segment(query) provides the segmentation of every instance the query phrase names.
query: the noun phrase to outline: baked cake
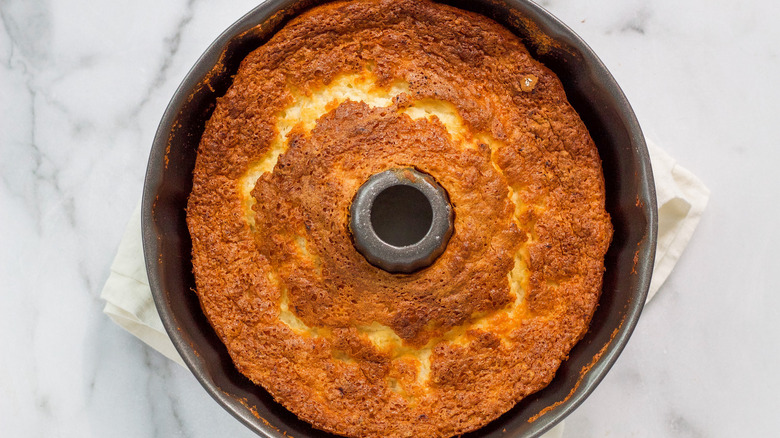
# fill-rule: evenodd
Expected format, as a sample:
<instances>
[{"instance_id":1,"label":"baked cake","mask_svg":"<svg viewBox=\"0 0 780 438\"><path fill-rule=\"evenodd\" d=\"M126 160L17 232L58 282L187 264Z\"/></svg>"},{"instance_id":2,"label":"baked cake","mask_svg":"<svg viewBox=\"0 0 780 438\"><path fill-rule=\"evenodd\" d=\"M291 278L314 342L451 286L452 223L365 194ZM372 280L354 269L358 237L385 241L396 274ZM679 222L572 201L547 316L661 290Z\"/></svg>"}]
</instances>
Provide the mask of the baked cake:
<instances>
[{"instance_id":1,"label":"baked cake","mask_svg":"<svg viewBox=\"0 0 780 438\"><path fill-rule=\"evenodd\" d=\"M229 90L218 101L200 142L187 216L193 247L193 268L201 307L241 373L268 391L282 405L317 428L348 436L447 437L478 429L548 384L574 344L585 334L600 295L605 256L611 237L600 158L583 122L569 104L559 79L533 58L515 35L484 16L425 1L372 0L329 3L300 15L244 59ZM454 231L443 254L428 267L411 274L393 274L371 265L354 247L349 228L349 208L357 189L371 176L388 169L412 167L432 176L446 190L454 210Z\"/></svg>"}]
</instances>

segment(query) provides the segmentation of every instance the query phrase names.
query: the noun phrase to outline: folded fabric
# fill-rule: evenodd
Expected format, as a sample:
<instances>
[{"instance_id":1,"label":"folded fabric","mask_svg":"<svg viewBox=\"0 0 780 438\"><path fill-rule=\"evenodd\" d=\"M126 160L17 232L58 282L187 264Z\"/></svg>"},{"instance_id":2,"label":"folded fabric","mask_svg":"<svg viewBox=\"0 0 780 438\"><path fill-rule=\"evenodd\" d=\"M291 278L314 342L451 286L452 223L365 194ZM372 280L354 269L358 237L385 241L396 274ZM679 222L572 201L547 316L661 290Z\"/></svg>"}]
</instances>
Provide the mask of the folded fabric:
<instances>
[{"instance_id":1,"label":"folded fabric","mask_svg":"<svg viewBox=\"0 0 780 438\"><path fill-rule=\"evenodd\" d=\"M132 214L112 265L110 275L100 295L107 302L104 311L115 323L170 359L184 366L183 361L166 333L154 303L146 274L142 244L140 209L140 204ZM658 242L653 274L647 300L652 298L669 275L692 236L709 199L709 192L702 182L690 172L676 163L674 159L653 143L647 141L654 173L658 206ZM542 438L560 438L563 434L563 422L545 434Z\"/></svg>"},{"instance_id":2,"label":"folded fabric","mask_svg":"<svg viewBox=\"0 0 780 438\"><path fill-rule=\"evenodd\" d=\"M653 297L668 277L679 259L697 227L708 202L710 193L706 186L692 173L678 164L675 160L653 142L648 139L647 143L654 174L658 209L658 235L653 275L649 289L647 302Z\"/></svg>"},{"instance_id":3,"label":"folded fabric","mask_svg":"<svg viewBox=\"0 0 780 438\"><path fill-rule=\"evenodd\" d=\"M112 265L110 274L101 293L101 297L106 301L104 312L117 324L159 352L185 367L185 365L166 332L152 297L145 266L142 241L140 203L131 216Z\"/></svg>"}]
</instances>

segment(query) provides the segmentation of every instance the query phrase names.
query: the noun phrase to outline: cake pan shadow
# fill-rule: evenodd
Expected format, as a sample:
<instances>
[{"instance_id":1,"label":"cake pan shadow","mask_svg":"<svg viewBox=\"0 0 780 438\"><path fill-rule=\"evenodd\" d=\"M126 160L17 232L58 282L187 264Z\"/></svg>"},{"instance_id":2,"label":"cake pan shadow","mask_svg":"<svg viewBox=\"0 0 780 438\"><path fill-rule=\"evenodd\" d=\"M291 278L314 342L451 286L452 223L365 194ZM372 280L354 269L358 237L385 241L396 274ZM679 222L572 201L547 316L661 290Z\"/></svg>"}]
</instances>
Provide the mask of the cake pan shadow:
<instances>
[{"instance_id":1,"label":"cake pan shadow","mask_svg":"<svg viewBox=\"0 0 780 438\"><path fill-rule=\"evenodd\" d=\"M548 387L524 399L497 420L466 436L537 437L554 426L580 405L604 377L625 346L640 316L651 278L656 243L657 211L650 161L641 129L629 104L619 86L595 53L570 29L534 2L517 0L488 0L480 1L443 1L453 6L480 13L499 22L521 38L533 56L554 71L562 81L568 97L590 131L602 158L607 194L607 209L613 220L614 236L605 261L606 268L602 297L586 336L574 347ZM323 1L267 0L234 23L210 46L192 68L172 98L159 125L148 162L142 202L142 228L146 267L155 303L167 331L182 358L208 393L226 410L262 437L326 437L330 434L314 429L281 406L262 388L252 383L236 370L225 348L203 314L196 294L191 262L191 243L186 223L186 206L200 137L219 97L225 93L243 57L262 44L293 17Z\"/></svg>"}]
</instances>

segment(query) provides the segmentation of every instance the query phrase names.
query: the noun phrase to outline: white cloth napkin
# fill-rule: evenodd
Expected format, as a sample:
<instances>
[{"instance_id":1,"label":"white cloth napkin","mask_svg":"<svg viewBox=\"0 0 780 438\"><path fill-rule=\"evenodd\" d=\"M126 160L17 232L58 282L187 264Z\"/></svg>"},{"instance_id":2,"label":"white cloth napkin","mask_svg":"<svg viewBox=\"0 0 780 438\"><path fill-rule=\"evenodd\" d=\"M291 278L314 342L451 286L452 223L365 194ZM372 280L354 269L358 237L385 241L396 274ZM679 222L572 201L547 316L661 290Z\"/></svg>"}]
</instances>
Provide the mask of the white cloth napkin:
<instances>
[{"instance_id":1,"label":"white cloth napkin","mask_svg":"<svg viewBox=\"0 0 780 438\"><path fill-rule=\"evenodd\" d=\"M131 217L112 265L110 275L100 295L106 302L104 312L117 324L169 358L184 366L184 363L164 329L152 297L145 268L141 232L140 204ZM687 170L679 165L665 152L652 143L648 143L655 181L659 215L658 241L654 271L647 300L652 298L669 275L694 232L709 199L709 191L700 180ZM549 432L542 438L559 438L563 436L563 421Z\"/></svg>"},{"instance_id":2,"label":"white cloth napkin","mask_svg":"<svg viewBox=\"0 0 780 438\"><path fill-rule=\"evenodd\" d=\"M680 165L662 149L647 139L648 150L651 160L655 181L658 212L658 231L655 263L647 300L650 301L668 277L679 259L692 236L708 203L710 192L704 184L692 173Z\"/></svg>"},{"instance_id":3,"label":"white cloth napkin","mask_svg":"<svg viewBox=\"0 0 780 438\"><path fill-rule=\"evenodd\" d=\"M152 297L145 266L142 242L140 203L133 213L126 228L110 270L110 274L101 293L101 297L106 301L104 312L117 324L167 357L184 366L184 363L165 330Z\"/></svg>"}]
</instances>

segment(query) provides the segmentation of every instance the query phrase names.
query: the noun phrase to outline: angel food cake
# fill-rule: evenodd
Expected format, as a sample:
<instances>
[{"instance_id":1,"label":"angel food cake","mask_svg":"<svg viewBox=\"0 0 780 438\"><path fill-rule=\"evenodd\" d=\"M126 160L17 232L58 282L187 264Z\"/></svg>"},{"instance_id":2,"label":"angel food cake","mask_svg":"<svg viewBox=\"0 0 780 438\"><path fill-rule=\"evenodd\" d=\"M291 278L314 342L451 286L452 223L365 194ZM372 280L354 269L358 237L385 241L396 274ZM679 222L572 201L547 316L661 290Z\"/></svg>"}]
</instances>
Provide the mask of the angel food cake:
<instances>
[{"instance_id":1,"label":"angel food cake","mask_svg":"<svg viewBox=\"0 0 780 438\"><path fill-rule=\"evenodd\" d=\"M347 436L447 437L478 429L549 383L570 350L585 333L598 301L612 228L605 207L604 181L597 149L554 74L532 58L516 36L485 17L426 1L370 1L332 2L297 17L243 61L228 92L220 98L201 138L187 216L193 247L193 268L201 307L241 373L266 389L280 404L319 429ZM358 188L373 175L393 168L414 168L430 176L446 191L454 213L453 232L443 253L429 266L409 274L390 273L373 265L354 247L349 225L350 206Z\"/></svg>"}]
</instances>

